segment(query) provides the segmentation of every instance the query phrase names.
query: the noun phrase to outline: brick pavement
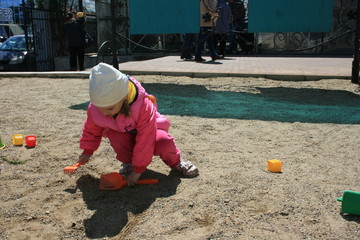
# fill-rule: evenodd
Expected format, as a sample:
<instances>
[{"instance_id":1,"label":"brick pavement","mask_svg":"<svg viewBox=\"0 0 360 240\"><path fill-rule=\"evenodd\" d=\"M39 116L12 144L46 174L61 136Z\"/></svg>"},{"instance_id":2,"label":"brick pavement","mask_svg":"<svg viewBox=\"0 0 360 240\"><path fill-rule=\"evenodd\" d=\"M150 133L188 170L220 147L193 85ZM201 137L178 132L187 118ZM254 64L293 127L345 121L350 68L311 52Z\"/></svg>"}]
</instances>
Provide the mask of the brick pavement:
<instances>
[{"instance_id":1,"label":"brick pavement","mask_svg":"<svg viewBox=\"0 0 360 240\"><path fill-rule=\"evenodd\" d=\"M261 77L285 80L314 80L330 78L351 79L351 73L353 57L347 57L295 57L245 56L233 56L211 62L208 56L203 57L209 61L201 63L180 60L179 56L164 56L148 60L136 61L129 57L124 57L130 61L125 61L119 64L119 69L123 72L132 75L150 74L169 75L180 75L196 77L216 77L223 76L246 77ZM6 72L0 72L0 77L55 77L78 77L87 78L91 69L92 68L88 68L82 72L61 71L45 72L16 72L12 73Z\"/></svg>"},{"instance_id":2,"label":"brick pavement","mask_svg":"<svg viewBox=\"0 0 360 240\"><path fill-rule=\"evenodd\" d=\"M179 56L166 56L143 61L130 61L119 64L119 69L123 72L134 75L147 74L176 75L184 75L196 77L224 76L255 77L264 77L281 79L304 80L308 80L326 78L340 78L351 79L352 57L259 57L255 56L243 57L228 57L212 62L209 57L205 57L208 61L201 63L180 60Z\"/></svg>"}]
</instances>

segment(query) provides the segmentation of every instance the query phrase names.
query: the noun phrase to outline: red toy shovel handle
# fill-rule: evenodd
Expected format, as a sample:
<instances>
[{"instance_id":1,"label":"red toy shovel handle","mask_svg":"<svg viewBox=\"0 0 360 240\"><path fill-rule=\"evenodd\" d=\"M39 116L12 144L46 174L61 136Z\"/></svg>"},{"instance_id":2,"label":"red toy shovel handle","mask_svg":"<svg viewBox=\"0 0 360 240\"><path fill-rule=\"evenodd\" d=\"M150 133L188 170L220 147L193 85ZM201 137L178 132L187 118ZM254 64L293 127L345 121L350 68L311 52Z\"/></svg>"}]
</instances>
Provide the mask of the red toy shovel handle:
<instances>
[{"instance_id":1,"label":"red toy shovel handle","mask_svg":"<svg viewBox=\"0 0 360 240\"><path fill-rule=\"evenodd\" d=\"M64 173L66 174L70 174L75 173L78 168L79 167L85 163L78 162L77 164L70 166L65 167L64 169Z\"/></svg>"}]
</instances>

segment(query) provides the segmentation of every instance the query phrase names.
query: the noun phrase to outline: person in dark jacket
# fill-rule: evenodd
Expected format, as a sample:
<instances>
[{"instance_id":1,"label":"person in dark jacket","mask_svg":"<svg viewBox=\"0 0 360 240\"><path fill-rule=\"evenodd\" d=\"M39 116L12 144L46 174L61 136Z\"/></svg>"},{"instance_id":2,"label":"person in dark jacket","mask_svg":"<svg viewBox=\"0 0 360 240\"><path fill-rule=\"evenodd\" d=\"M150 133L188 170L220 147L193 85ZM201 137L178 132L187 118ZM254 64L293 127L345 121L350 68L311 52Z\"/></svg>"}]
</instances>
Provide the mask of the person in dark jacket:
<instances>
[{"instance_id":1,"label":"person in dark jacket","mask_svg":"<svg viewBox=\"0 0 360 240\"><path fill-rule=\"evenodd\" d=\"M84 70L84 65L85 43L85 33L84 24L83 20L74 20L74 13L68 13L67 16L66 22L64 23L64 27L65 37L67 41L67 46L70 57L70 71L77 71L79 65L79 70L82 71ZM80 19L84 18L82 11L76 14L76 18Z\"/></svg>"},{"instance_id":2,"label":"person in dark jacket","mask_svg":"<svg viewBox=\"0 0 360 240\"><path fill-rule=\"evenodd\" d=\"M227 34L231 31L230 26L230 20L232 17L231 9L227 1L228 0L218 0L217 2L217 6L216 6L218 14L215 25L214 29L215 35L214 37L215 41L215 47L219 41L219 55L222 55L223 58L225 54L226 42L226 40Z\"/></svg>"},{"instance_id":3,"label":"person in dark jacket","mask_svg":"<svg viewBox=\"0 0 360 240\"><path fill-rule=\"evenodd\" d=\"M195 33L185 33L183 36L184 41L183 43L182 50L180 58L182 59L189 60L193 60L194 57L192 56L194 51L193 47L192 46L195 40Z\"/></svg>"}]
</instances>

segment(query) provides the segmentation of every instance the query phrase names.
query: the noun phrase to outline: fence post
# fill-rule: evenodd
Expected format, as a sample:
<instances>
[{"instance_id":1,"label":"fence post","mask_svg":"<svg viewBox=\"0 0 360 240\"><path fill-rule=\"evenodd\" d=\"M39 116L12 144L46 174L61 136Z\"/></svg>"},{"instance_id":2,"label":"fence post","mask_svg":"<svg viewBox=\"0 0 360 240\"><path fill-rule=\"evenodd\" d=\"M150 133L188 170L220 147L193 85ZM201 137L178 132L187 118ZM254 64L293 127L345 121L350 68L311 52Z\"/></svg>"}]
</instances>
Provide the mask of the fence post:
<instances>
[{"instance_id":1,"label":"fence post","mask_svg":"<svg viewBox=\"0 0 360 240\"><path fill-rule=\"evenodd\" d=\"M360 0L358 0L356 19L356 31L355 36L354 59L352 63L352 77L351 82L354 83L359 83L359 69L360 47L360 5Z\"/></svg>"},{"instance_id":2,"label":"fence post","mask_svg":"<svg viewBox=\"0 0 360 240\"><path fill-rule=\"evenodd\" d=\"M111 0L111 13L112 31L112 59L113 67L117 69L119 68L118 65L117 55L116 42L116 21L115 17L116 13L116 7L115 0Z\"/></svg>"}]
</instances>

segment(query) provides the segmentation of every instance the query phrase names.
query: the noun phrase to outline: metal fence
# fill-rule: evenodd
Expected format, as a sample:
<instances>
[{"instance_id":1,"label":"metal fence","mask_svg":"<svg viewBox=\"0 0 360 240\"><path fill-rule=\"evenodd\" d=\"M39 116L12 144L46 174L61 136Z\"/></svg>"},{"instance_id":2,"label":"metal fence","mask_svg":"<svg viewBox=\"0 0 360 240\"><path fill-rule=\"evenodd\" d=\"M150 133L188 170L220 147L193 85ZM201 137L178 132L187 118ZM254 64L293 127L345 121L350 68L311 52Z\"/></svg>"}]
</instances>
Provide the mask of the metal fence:
<instances>
[{"instance_id":1,"label":"metal fence","mask_svg":"<svg viewBox=\"0 0 360 240\"><path fill-rule=\"evenodd\" d=\"M54 58L54 46L52 37L51 16L51 12L47 10L24 7L25 30L26 28L25 34L32 35L34 40L34 45L36 64L36 71L50 71L55 69Z\"/></svg>"},{"instance_id":2,"label":"metal fence","mask_svg":"<svg viewBox=\"0 0 360 240\"><path fill-rule=\"evenodd\" d=\"M23 34L34 39L34 48L36 65L36 69L29 69L37 71L50 71L55 70L55 58L67 55L67 50L65 47L65 36L63 30L63 26L65 19L66 11L79 11L79 5L71 4L81 2L78 0L74 1L54 0L35 1L19 0L0 0L0 36L7 38L13 35ZM94 13L95 9L95 1L86 1L84 6L84 11L89 14L87 17L86 29L96 42L97 40L97 30L96 17ZM90 48L86 49L86 52L97 52L96 44Z\"/></svg>"},{"instance_id":3,"label":"metal fence","mask_svg":"<svg viewBox=\"0 0 360 240\"><path fill-rule=\"evenodd\" d=\"M26 35L26 38L32 37L34 45L32 49L28 49L28 51L34 51L36 64L36 69L30 69L28 70L45 71L54 70L54 53L53 28L51 25L52 21L52 16L57 14L48 10L36 8L34 4L25 4L25 1L0 1L0 34L6 38L8 38L13 35L17 35L22 34Z\"/></svg>"}]
</instances>

